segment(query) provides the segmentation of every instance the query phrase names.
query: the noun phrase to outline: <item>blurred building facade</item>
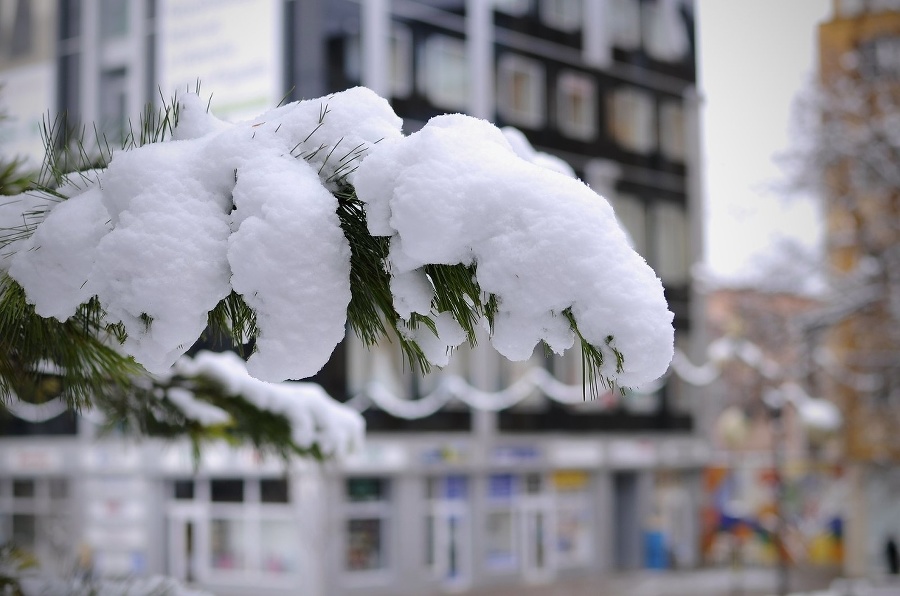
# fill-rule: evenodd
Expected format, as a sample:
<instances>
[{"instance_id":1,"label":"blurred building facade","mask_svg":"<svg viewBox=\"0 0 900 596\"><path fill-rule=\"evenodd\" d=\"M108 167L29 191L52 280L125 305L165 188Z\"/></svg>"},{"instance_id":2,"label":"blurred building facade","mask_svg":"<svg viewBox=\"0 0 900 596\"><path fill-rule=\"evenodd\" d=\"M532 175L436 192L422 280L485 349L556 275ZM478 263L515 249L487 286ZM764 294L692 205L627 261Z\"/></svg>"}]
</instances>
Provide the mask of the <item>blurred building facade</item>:
<instances>
[{"instance_id":1,"label":"blurred building facade","mask_svg":"<svg viewBox=\"0 0 900 596\"><path fill-rule=\"evenodd\" d=\"M418 594L654 566L699 564L699 491L709 449L697 430L698 393L673 376L656 386L572 405L561 391L527 386L535 368L552 374L569 395L581 393L580 357L535 355L526 363L509 363L484 346L460 350L446 370L423 376L406 372L390 345L368 351L349 338L316 379L336 398L365 411L369 439L364 454L322 467L300 462L286 470L248 449L208 448L196 470L187 445L166 446L118 437L97 438L92 420L21 405L16 417L0 421L4 457L0 462L0 535L35 549L44 561L66 564L80 551L81 567L106 575L166 573L224 594L293 594L301 583L310 594ZM661 276L675 320L677 346L695 357L704 346L701 300L690 283L689 267L701 253L694 17L691 0L195 0L18 0L0 5L0 77L3 102L18 119L4 130L3 148L33 155L40 152L39 124L46 113L66 113L70 127L95 122L108 139L122 136L146 102L196 84L212 95L212 111L225 119L251 118L283 99L311 98L361 83L389 98L410 134L438 113L461 111L522 130L538 149L565 159L585 182L611 200L638 250ZM432 409L436 393L450 374L465 381L461 397ZM465 405L480 395L504 400L525 388L521 397L496 413Z\"/></svg>"},{"instance_id":2,"label":"blurred building facade","mask_svg":"<svg viewBox=\"0 0 900 596\"><path fill-rule=\"evenodd\" d=\"M893 2L835 1L833 18L819 27L821 82L823 91L821 128L827 136L823 146L836 148L830 153L824 151L821 163L827 222L827 254L836 294L821 325L825 330L825 344L833 359L834 381L826 387L832 399L841 407L846 422L843 443L852 489L847 527L847 572L854 575L885 573L887 541L900 538L900 439L895 431L900 417L900 313L897 298L900 287L900 185L896 174L899 165L900 135L893 124L900 113L900 4Z\"/></svg>"}]
</instances>

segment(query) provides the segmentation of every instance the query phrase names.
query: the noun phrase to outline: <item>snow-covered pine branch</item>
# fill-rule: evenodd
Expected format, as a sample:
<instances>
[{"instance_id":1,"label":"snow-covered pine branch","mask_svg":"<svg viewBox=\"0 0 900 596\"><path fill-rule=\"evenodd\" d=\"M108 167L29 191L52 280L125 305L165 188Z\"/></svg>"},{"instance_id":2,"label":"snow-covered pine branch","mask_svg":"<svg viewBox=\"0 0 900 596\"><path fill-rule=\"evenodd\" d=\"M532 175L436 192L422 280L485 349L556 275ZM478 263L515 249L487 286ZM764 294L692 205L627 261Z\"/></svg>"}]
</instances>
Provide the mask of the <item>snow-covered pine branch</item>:
<instances>
[{"instance_id":1,"label":"snow-covered pine branch","mask_svg":"<svg viewBox=\"0 0 900 596\"><path fill-rule=\"evenodd\" d=\"M223 324L234 338L256 340L247 368L256 378L272 381L310 377L324 365L349 324L366 343L383 340L392 327L407 355L424 366L445 364L454 346L475 339L475 326L488 327L493 345L509 359L527 359L540 341L559 354L579 340L591 372L604 384L638 385L663 375L673 354L673 322L658 277L629 246L609 204L581 182L520 158L497 128L484 121L460 115L436 117L420 131L405 137L390 104L367 89L357 88L323 98L281 106L253 120L232 125L215 119L196 95L182 96L172 139L115 153L106 168L93 172L94 182L59 187L66 200L48 203L46 216L22 234L22 204L33 208L34 197L0 204L0 228L13 229L0 256L0 268L8 270L7 284L19 284L38 315L67 321L95 297L104 326L122 339L122 349L151 372L165 373L211 324Z\"/></svg>"}]
</instances>

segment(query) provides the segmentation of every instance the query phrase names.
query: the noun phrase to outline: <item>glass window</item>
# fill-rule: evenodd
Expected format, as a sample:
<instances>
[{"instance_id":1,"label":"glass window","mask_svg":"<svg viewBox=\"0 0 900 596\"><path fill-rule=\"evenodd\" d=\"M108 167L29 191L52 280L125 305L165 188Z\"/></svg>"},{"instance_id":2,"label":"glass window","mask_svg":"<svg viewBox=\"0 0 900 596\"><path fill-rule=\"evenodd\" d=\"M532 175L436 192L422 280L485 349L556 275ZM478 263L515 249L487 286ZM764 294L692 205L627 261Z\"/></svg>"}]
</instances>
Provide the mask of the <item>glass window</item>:
<instances>
[{"instance_id":1,"label":"glass window","mask_svg":"<svg viewBox=\"0 0 900 596\"><path fill-rule=\"evenodd\" d=\"M81 29L81 0L61 0L59 7L59 32L61 40L67 40L79 37Z\"/></svg>"},{"instance_id":2,"label":"glass window","mask_svg":"<svg viewBox=\"0 0 900 596\"><path fill-rule=\"evenodd\" d=\"M526 15L532 9L532 0L494 0L494 6L497 11L503 12L511 15L520 17Z\"/></svg>"},{"instance_id":3,"label":"glass window","mask_svg":"<svg viewBox=\"0 0 900 596\"><path fill-rule=\"evenodd\" d=\"M540 474L533 473L526 476L525 481L526 493L532 495L541 493L543 484L542 479Z\"/></svg>"},{"instance_id":4,"label":"glass window","mask_svg":"<svg viewBox=\"0 0 900 596\"><path fill-rule=\"evenodd\" d=\"M210 499L214 502L243 502L244 498L244 484L243 480L237 479L215 479L210 481Z\"/></svg>"},{"instance_id":5,"label":"glass window","mask_svg":"<svg viewBox=\"0 0 900 596\"><path fill-rule=\"evenodd\" d=\"M626 50L635 50L641 47L641 27L640 0L609 0L610 16L608 21L612 40L614 45Z\"/></svg>"},{"instance_id":6,"label":"glass window","mask_svg":"<svg viewBox=\"0 0 900 596\"><path fill-rule=\"evenodd\" d=\"M35 495L35 484L34 480L26 479L17 479L13 481L13 497L18 498L33 498Z\"/></svg>"},{"instance_id":7,"label":"glass window","mask_svg":"<svg viewBox=\"0 0 900 596\"><path fill-rule=\"evenodd\" d=\"M262 479L260 482L260 499L262 503L289 503L289 486L286 479Z\"/></svg>"},{"instance_id":8,"label":"glass window","mask_svg":"<svg viewBox=\"0 0 900 596\"><path fill-rule=\"evenodd\" d=\"M261 559L262 571L267 573L278 574L288 573L296 570L295 558L297 550L296 539L296 528L287 520L263 519L261 523Z\"/></svg>"},{"instance_id":9,"label":"glass window","mask_svg":"<svg viewBox=\"0 0 900 596\"><path fill-rule=\"evenodd\" d=\"M561 73L557 82L557 117L559 129L564 135L578 139L590 140L595 137L597 130L597 98L595 81L589 76L571 71Z\"/></svg>"},{"instance_id":10,"label":"glass window","mask_svg":"<svg viewBox=\"0 0 900 596\"><path fill-rule=\"evenodd\" d=\"M246 565L246 555L245 551L247 539L244 521L236 519L210 519L210 543L211 567L220 570L235 570L244 569Z\"/></svg>"},{"instance_id":11,"label":"glass window","mask_svg":"<svg viewBox=\"0 0 900 596\"><path fill-rule=\"evenodd\" d=\"M660 149L666 157L674 161L683 161L685 157L685 136L684 113L681 102L677 100L665 100L660 103Z\"/></svg>"},{"instance_id":12,"label":"glass window","mask_svg":"<svg viewBox=\"0 0 900 596\"><path fill-rule=\"evenodd\" d=\"M49 495L51 499L66 499L69 495L69 484L67 479L63 478L48 478Z\"/></svg>"},{"instance_id":13,"label":"glass window","mask_svg":"<svg viewBox=\"0 0 900 596\"><path fill-rule=\"evenodd\" d=\"M102 39L109 39L123 37L127 34L129 29L128 25L129 15L128 10L129 0L101 0L100 17L100 32Z\"/></svg>"},{"instance_id":14,"label":"glass window","mask_svg":"<svg viewBox=\"0 0 900 596\"><path fill-rule=\"evenodd\" d=\"M194 498L194 480L175 480L173 488L174 498L178 500L190 500Z\"/></svg>"},{"instance_id":15,"label":"glass window","mask_svg":"<svg viewBox=\"0 0 900 596\"><path fill-rule=\"evenodd\" d=\"M425 540L424 563L426 567L434 567L436 564L435 551L436 529L435 527L436 523L435 516L429 513L425 517Z\"/></svg>"},{"instance_id":16,"label":"glass window","mask_svg":"<svg viewBox=\"0 0 900 596\"><path fill-rule=\"evenodd\" d=\"M488 494L490 499L511 499L516 492L516 479L514 475L510 474L492 474L489 478Z\"/></svg>"},{"instance_id":17,"label":"glass window","mask_svg":"<svg viewBox=\"0 0 900 596\"><path fill-rule=\"evenodd\" d=\"M37 541L37 519L35 515L31 514L14 514L11 516L12 524L12 542L21 549L34 552Z\"/></svg>"},{"instance_id":18,"label":"glass window","mask_svg":"<svg viewBox=\"0 0 900 596\"><path fill-rule=\"evenodd\" d=\"M644 154L653 152L656 148L657 144L655 103L652 95L644 91L628 87L619 89L613 93L609 100L608 120L608 127L614 139L626 150Z\"/></svg>"},{"instance_id":19,"label":"glass window","mask_svg":"<svg viewBox=\"0 0 900 596\"><path fill-rule=\"evenodd\" d=\"M380 517L347 520L347 539L346 566L348 570L355 571L382 569L386 567L383 528L383 521Z\"/></svg>"},{"instance_id":20,"label":"glass window","mask_svg":"<svg viewBox=\"0 0 900 596\"><path fill-rule=\"evenodd\" d=\"M679 12L679 3L671 1L657 1L645 2L642 9L643 45L646 53L653 58L662 61L676 62L682 59L689 53L690 47L687 30Z\"/></svg>"},{"instance_id":21,"label":"glass window","mask_svg":"<svg viewBox=\"0 0 900 596\"><path fill-rule=\"evenodd\" d=\"M611 201L615 213L620 223L628 234L634 250L646 258L647 256L646 211L644 202L638 197L625 194L617 194Z\"/></svg>"},{"instance_id":22,"label":"glass window","mask_svg":"<svg viewBox=\"0 0 900 596\"><path fill-rule=\"evenodd\" d=\"M540 62L517 55L508 53L501 56L498 65L497 83L498 87L498 111L503 118L511 123L533 128L542 126L545 119L545 80L544 67Z\"/></svg>"},{"instance_id":23,"label":"glass window","mask_svg":"<svg viewBox=\"0 0 900 596\"><path fill-rule=\"evenodd\" d=\"M349 478L346 484L347 497L350 502L380 501L386 499L386 480L379 478Z\"/></svg>"},{"instance_id":24,"label":"glass window","mask_svg":"<svg viewBox=\"0 0 900 596\"><path fill-rule=\"evenodd\" d=\"M543 22L550 27L567 32L575 32L581 29L583 17L582 12L582 0L541 0L539 4L540 8L540 15Z\"/></svg>"},{"instance_id":25,"label":"glass window","mask_svg":"<svg viewBox=\"0 0 900 596\"><path fill-rule=\"evenodd\" d=\"M685 284L689 281L690 266L688 224L686 214L682 205L668 201L657 201L654 206L653 213L657 247L652 264L663 283L680 284Z\"/></svg>"},{"instance_id":26,"label":"glass window","mask_svg":"<svg viewBox=\"0 0 900 596\"><path fill-rule=\"evenodd\" d=\"M406 97L412 92L412 35L408 27L394 22L391 28L389 52L390 66L390 94L395 97ZM347 79L351 81L362 81L361 50L361 39L359 35L353 35L346 38L344 57L344 68Z\"/></svg>"},{"instance_id":27,"label":"glass window","mask_svg":"<svg viewBox=\"0 0 900 596\"><path fill-rule=\"evenodd\" d=\"M31 0L18 0L16 7L10 50L11 56L22 56L30 53L33 46L34 27L31 3Z\"/></svg>"},{"instance_id":28,"label":"glass window","mask_svg":"<svg viewBox=\"0 0 900 596\"><path fill-rule=\"evenodd\" d=\"M516 565L516 555L513 516L512 511L492 511L488 513L486 518L485 537L486 558L488 566L492 568L508 568Z\"/></svg>"},{"instance_id":29,"label":"glass window","mask_svg":"<svg viewBox=\"0 0 900 596\"><path fill-rule=\"evenodd\" d=\"M465 44L461 39L436 34L429 37L423 46L420 73L420 87L431 103L441 108L455 110L464 110L468 103L468 68Z\"/></svg>"},{"instance_id":30,"label":"glass window","mask_svg":"<svg viewBox=\"0 0 900 596\"><path fill-rule=\"evenodd\" d=\"M110 144L120 144L124 139L126 134L127 120L127 70L123 68L104 71L101 75L100 82L100 107L103 120L101 130Z\"/></svg>"},{"instance_id":31,"label":"glass window","mask_svg":"<svg viewBox=\"0 0 900 596\"><path fill-rule=\"evenodd\" d=\"M556 517L556 561L562 567L584 565L590 563L590 524L589 513L586 501L581 499L560 502Z\"/></svg>"},{"instance_id":32,"label":"glass window","mask_svg":"<svg viewBox=\"0 0 900 596\"><path fill-rule=\"evenodd\" d=\"M412 35L408 27L394 23L391 30L390 43L390 89L393 97L406 97L412 92Z\"/></svg>"}]
</instances>

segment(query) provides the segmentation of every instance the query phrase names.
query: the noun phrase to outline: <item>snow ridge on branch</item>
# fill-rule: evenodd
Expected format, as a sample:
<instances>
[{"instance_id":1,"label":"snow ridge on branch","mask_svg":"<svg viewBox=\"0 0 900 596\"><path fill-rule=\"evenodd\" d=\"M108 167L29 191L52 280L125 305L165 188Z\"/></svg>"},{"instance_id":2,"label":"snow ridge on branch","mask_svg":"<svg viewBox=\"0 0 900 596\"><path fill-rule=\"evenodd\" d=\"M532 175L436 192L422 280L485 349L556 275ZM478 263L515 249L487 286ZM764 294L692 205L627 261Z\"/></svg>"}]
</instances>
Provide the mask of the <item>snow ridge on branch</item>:
<instances>
[{"instance_id":1,"label":"snow ridge on branch","mask_svg":"<svg viewBox=\"0 0 900 596\"><path fill-rule=\"evenodd\" d=\"M252 376L266 381L305 378L319 371L344 335L347 322L367 345L392 338L421 369L445 365L453 349L464 341L474 343L477 326L488 328L493 346L510 359L527 359L538 342L559 353L579 343L589 384L636 386L662 376L672 357L674 330L660 281L644 260L630 248L609 204L583 183L520 158L496 126L462 115L436 117L420 132L403 137L400 120L384 99L361 87L321 98L289 104L232 126L213 117L195 94L180 98L172 140L144 144L116 153L83 184L60 187L45 216L24 235L15 201L0 205L0 227L18 232L0 240L4 247L0 268L9 271L4 285L19 284L37 315L65 321L87 309L128 354L153 373L163 374L212 324L239 344L254 339L247 367Z\"/></svg>"}]
</instances>

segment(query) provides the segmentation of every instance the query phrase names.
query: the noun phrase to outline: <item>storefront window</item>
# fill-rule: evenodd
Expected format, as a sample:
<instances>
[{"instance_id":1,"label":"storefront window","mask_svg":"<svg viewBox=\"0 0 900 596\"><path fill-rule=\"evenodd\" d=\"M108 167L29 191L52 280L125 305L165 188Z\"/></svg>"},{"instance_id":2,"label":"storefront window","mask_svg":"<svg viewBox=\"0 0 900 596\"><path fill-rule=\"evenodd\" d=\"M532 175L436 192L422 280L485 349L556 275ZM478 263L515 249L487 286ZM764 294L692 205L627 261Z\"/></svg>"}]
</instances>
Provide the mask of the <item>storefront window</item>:
<instances>
[{"instance_id":1,"label":"storefront window","mask_svg":"<svg viewBox=\"0 0 900 596\"><path fill-rule=\"evenodd\" d=\"M20 477L0 479L0 544L10 542L34 555L40 560L42 568L52 573L63 571L62 553L68 553L72 549L67 500L69 491L68 479L61 477L30 478Z\"/></svg>"},{"instance_id":2,"label":"storefront window","mask_svg":"<svg viewBox=\"0 0 900 596\"><path fill-rule=\"evenodd\" d=\"M31 514L14 514L11 516L12 536L12 543L20 548L30 552L34 552L37 542L37 519L35 515Z\"/></svg>"},{"instance_id":3,"label":"storefront window","mask_svg":"<svg viewBox=\"0 0 900 596\"><path fill-rule=\"evenodd\" d=\"M188 566L195 580L213 580L218 573L237 572L227 581L238 580L254 586L260 581L276 580L299 573L302 561L299 556L301 535L293 509L290 505L290 484L286 478L223 478L173 479L170 484L169 519L170 537L167 548L168 573L184 578Z\"/></svg>"},{"instance_id":4,"label":"storefront window","mask_svg":"<svg viewBox=\"0 0 900 596\"><path fill-rule=\"evenodd\" d=\"M571 567L589 564L591 556L591 533L589 501L588 494L589 476L586 472L575 470L565 470L553 473L553 484L556 491L556 503L557 501L555 543L557 564L561 567Z\"/></svg>"},{"instance_id":5,"label":"storefront window","mask_svg":"<svg viewBox=\"0 0 900 596\"><path fill-rule=\"evenodd\" d=\"M245 549L247 542L245 524L243 520L233 519L211 519L210 524L210 543L211 565L212 569L227 570L235 570L244 569L246 565L246 556Z\"/></svg>"},{"instance_id":6,"label":"storefront window","mask_svg":"<svg viewBox=\"0 0 900 596\"><path fill-rule=\"evenodd\" d=\"M513 513L513 501L518 491L518 478L512 474L494 474L489 477L488 492L489 510L486 517L485 532L485 554L488 567L497 570L513 568L518 564L518 551L516 544L515 519Z\"/></svg>"},{"instance_id":7,"label":"storefront window","mask_svg":"<svg viewBox=\"0 0 900 596\"><path fill-rule=\"evenodd\" d=\"M347 521L347 544L346 561L347 569L351 571L374 570L384 568L386 563L384 553L382 521L380 518L366 518L364 519L351 519Z\"/></svg>"},{"instance_id":8,"label":"storefront window","mask_svg":"<svg viewBox=\"0 0 900 596\"><path fill-rule=\"evenodd\" d=\"M261 564L263 573L282 574L295 571L295 561L297 549L296 540L296 530L291 524L282 519L261 520Z\"/></svg>"},{"instance_id":9,"label":"storefront window","mask_svg":"<svg viewBox=\"0 0 900 596\"><path fill-rule=\"evenodd\" d=\"M348 478L345 485L345 549L344 562L346 570L353 572L373 571L388 568L388 556L387 529L390 517L389 484L388 479L373 477Z\"/></svg>"},{"instance_id":10,"label":"storefront window","mask_svg":"<svg viewBox=\"0 0 900 596\"><path fill-rule=\"evenodd\" d=\"M500 569L514 567L517 562L515 544L515 537L512 510L489 512L486 519L485 540L487 565L493 569Z\"/></svg>"}]
</instances>

